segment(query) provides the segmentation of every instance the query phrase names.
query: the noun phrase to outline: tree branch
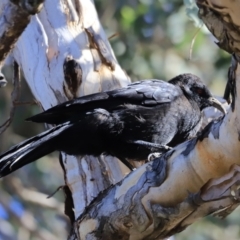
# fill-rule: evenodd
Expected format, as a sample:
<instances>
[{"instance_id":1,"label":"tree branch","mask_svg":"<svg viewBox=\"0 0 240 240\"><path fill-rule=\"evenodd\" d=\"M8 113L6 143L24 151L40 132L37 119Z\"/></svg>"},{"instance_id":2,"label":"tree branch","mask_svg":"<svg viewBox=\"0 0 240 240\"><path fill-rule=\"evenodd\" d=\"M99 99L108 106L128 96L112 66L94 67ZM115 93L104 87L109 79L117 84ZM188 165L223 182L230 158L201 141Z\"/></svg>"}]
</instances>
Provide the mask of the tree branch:
<instances>
[{"instance_id":1,"label":"tree branch","mask_svg":"<svg viewBox=\"0 0 240 240\"><path fill-rule=\"evenodd\" d=\"M238 12L240 5L238 1L230 2L226 0L221 1L205 0L195 0L199 8L199 16L203 21L210 31L218 40L217 45L221 48L230 53L234 53L239 54L240 52L240 45L239 47L240 40L240 36L236 31L240 25L240 18Z\"/></svg>"},{"instance_id":2,"label":"tree branch","mask_svg":"<svg viewBox=\"0 0 240 240\"><path fill-rule=\"evenodd\" d=\"M0 6L2 10L1 12L0 19L0 30L1 28L0 35L0 62L2 62L14 45L30 21L30 14L34 14L40 11L40 10L42 6L43 0L33 1L36 5L32 8L33 10L29 7L29 12L27 9L28 4L20 4L22 3L26 3L29 1L22 1L12 0L12 4L10 1L4 0L6 1L2 1L1 6Z\"/></svg>"},{"instance_id":3,"label":"tree branch","mask_svg":"<svg viewBox=\"0 0 240 240\"><path fill-rule=\"evenodd\" d=\"M239 205L239 190L240 170L239 163L240 155L239 151L240 113L239 104L233 105L225 117L211 123L195 138L178 146L154 161L146 164L130 174L118 184L105 191L95 199L78 219L71 234L69 239L129 239L133 240L144 239L162 239L181 231L198 219L210 214L214 214L221 217L225 217ZM238 40L239 36L237 30L239 15L235 16L237 6L228 8L231 4L227 1L222 1L223 6L210 5L210 1L198 1L202 18L209 28L220 41L219 46L228 51L238 51L239 47ZM233 102L239 103L240 81L240 68L238 62L238 58L234 58L231 68L234 74L229 75L236 89L236 93L233 97Z\"/></svg>"},{"instance_id":4,"label":"tree branch","mask_svg":"<svg viewBox=\"0 0 240 240\"><path fill-rule=\"evenodd\" d=\"M238 159L240 159L239 146L240 109L236 105L236 111L230 110L226 116L218 121L211 123L203 130L199 136L174 148L159 158L139 168L135 171L131 173L119 183L98 196L79 218L75 228L75 233L69 239L75 239L78 233L81 239L88 239L90 236L95 239L158 239L162 239L176 233L181 231L198 219L212 213L223 216L235 209L239 202L239 192L240 168L234 164L239 164ZM237 92L240 92L240 67L236 69L237 83Z\"/></svg>"},{"instance_id":5,"label":"tree branch","mask_svg":"<svg viewBox=\"0 0 240 240\"><path fill-rule=\"evenodd\" d=\"M25 0L4 0L0 2L0 10L1 8L0 17L0 66L2 66L4 60L14 46L19 37L27 26L30 21L31 14L35 14L41 10L44 0L37 0L33 1ZM0 80L0 87L6 85L6 79L1 72L1 78L5 78Z\"/></svg>"}]
</instances>

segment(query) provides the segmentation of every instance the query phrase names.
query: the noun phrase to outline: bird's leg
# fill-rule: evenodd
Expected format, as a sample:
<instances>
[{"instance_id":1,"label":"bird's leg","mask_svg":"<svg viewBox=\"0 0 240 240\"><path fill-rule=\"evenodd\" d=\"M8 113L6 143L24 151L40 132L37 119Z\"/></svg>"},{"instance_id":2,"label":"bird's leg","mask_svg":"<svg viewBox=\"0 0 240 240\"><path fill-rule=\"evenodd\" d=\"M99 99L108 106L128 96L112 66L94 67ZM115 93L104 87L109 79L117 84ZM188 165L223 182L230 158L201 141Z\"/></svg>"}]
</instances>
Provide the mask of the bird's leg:
<instances>
[{"instance_id":1,"label":"bird's leg","mask_svg":"<svg viewBox=\"0 0 240 240\"><path fill-rule=\"evenodd\" d=\"M148 148L152 148L156 149L161 152L165 152L171 149L171 147L164 145L162 145L154 143L141 140L138 140L134 141L130 141L128 142L134 144L144 146Z\"/></svg>"},{"instance_id":2,"label":"bird's leg","mask_svg":"<svg viewBox=\"0 0 240 240\"><path fill-rule=\"evenodd\" d=\"M164 152L169 150L173 148L170 147L165 145L161 145L156 143L149 142L141 140L138 140L134 141L130 141L128 142L134 144L144 146L148 148L157 148L157 150L161 151L165 151Z\"/></svg>"},{"instance_id":3,"label":"bird's leg","mask_svg":"<svg viewBox=\"0 0 240 240\"><path fill-rule=\"evenodd\" d=\"M130 143L146 147L146 148L150 148L152 152L153 148L154 150L154 151L148 155L148 161L151 161L156 158L159 157L165 152L173 148L170 147L165 145L162 145L154 143L141 140L137 140L135 141L129 141L129 143Z\"/></svg>"},{"instance_id":4,"label":"bird's leg","mask_svg":"<svg viewBox=\"0 0 240 240\"><path fill-rule=\"evenodd\" d=\"M125 165L132 171L135 169L132 165L132 164L128 162L125 158L122 158L116 157Z\"/></svg>"},{"instance_id":5,"label":"bird's leg","mask_svg":"<svg viewBox=\"0 0 240 240\"><path fill-rule=\"evenodd\" d=\"M231 66L229 67L228 74L228 81L225 90L224 95L224 99L226 99L229 104L230 102L230 94L232 98L232 102L231 106L233 111L234 111L235 105L235 98L237 93L236 92L236 83L235 78L236 80L236 74L235 74L237 66L240 61L239 57L235 54L233 54L232 57Z\"/></svg>"}]
</instances>

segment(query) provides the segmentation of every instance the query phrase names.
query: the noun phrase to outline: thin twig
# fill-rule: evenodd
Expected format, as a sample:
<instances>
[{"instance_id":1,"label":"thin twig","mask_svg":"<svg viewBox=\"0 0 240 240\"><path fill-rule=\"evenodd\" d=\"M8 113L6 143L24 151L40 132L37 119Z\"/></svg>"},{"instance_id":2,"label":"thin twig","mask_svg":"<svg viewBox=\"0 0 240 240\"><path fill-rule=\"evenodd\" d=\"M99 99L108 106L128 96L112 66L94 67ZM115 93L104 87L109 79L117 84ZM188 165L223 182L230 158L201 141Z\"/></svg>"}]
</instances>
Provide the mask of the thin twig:
<instances>
[{"instance_id":1,"label":"thin twig","mask_svg":"<svg viewBox=\"0 0 240 240\"><path fill-rule=\"evenodd\" d=\"M9 117L1 126L0 124L0 135L4 132L5 132L13 120L13 119L15 112L17 106L28 105L33 105L37 104L38 106L39 102L37 100L22 102L19 101L21 85L20 72L19 66L16 61L15 63L14 61L14 67L13 86L13 90L11 94L11 105Z\"/></svg>"},{"instance_id":2,"label":"thin twig","mask_svg":"<svg viewBox=\"0 0 240 240\"><path fill-rule=\"evenodd\" d=\"M29 189L24 187L21 182L18 178L12 177L11 180L6 183L7 186L13 189L16 194L17 194L19 198L25 201L33 204L39 206L57 211L59 215L60 215L63 217L66 215L63 215L64 208L64 204L60 203L57 199L54 198L48 199L48 195Z\"/></svg>"},{"instance_id":3,"label":"thin twig","mask_svg":"<svg viewBox=\"0 0 240 240\"><path fill-rule=\"evenodd\" d=\"M118 32L116 33L115 33L108 37L108 40L110 40L120 35L119 34Z\"/></svg>"},{"instance_id":4,"label":"thin twig","mask_svg":"<svg viewBox=\"0 0 240 240\"><path fill-rule=\"evenodd\" d=\"M192 39L190 48L189 53L189 60L193 59L192 58L192 54L193 46L195 42L197 36L200 30L203 26L203 22L196 32L193 37L193 39Z\"/></svg>"},{"instance_id":5,"label":"thin twig","mask_svg":"<svg viewBox=\"0 0 240 240\"><path fill-rule=\"evenodd\" d=\"M23 101L17 102L19 101L14 102L14 106L16 107L17 106L32 105L39 105L39 102L36 100L32 100L34 101Z\"/></svg>"},{"instance_id":6,"label":"thin twig","mask_svg":"<svg viewBox=\"0 0 240 240\"><path fill-rule=\"evenodd\" d=\"M15 113L15 109L16 107L14 103L14 102L18 102L19 97L20 93L21 84L20 79L20 72L19 65L14 60L14 68L13 85L13 90L11 94L11 106L9 118L0 126L0 135L8 128L12 121Z\"/></svg>"},{"instance_id":7,"label":"thin twig","mask_svg":"<svg viewBox=\"0 0 240 240\"><path fill-rule=\"evenodd\" d=\"M47 199L49 199L53 197L57 192L63 189L65 185L61 185L63 186L59 186L54 192L47 196Z\"/></svg>"}]
</instances>

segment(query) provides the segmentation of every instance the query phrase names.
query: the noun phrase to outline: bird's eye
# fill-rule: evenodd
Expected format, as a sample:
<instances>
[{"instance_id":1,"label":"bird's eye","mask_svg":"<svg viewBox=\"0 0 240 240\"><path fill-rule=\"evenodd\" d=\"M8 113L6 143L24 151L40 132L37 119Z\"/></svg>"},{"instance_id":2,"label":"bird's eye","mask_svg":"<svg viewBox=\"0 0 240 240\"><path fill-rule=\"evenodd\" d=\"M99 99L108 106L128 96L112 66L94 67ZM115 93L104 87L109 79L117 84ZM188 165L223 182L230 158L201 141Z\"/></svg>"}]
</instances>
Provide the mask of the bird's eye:
<instances>
[{"instance_id":1,"label":"bird's eye","mask_svg":"<svg viewBox=\"0 0 240 240\"><path fill-rule=\"evenodd\" d=\"M194 89L195 91L198 95L202 95L204 92L205 91L201 88L197 87Z\"/></svg>"}]
</instances>

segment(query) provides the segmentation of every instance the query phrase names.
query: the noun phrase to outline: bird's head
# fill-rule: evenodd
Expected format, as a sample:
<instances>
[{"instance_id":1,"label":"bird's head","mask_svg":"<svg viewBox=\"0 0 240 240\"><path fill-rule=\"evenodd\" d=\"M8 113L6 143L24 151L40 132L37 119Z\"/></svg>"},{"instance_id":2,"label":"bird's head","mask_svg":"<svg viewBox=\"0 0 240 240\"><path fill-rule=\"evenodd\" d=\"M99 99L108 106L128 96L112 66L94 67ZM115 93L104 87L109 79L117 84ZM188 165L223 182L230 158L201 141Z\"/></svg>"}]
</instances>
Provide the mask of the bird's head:
<instances>
[{"instance_id":1,"label":"bird's head","mask_svg":"<svg viewBox=\"0 0 240 240\"><path fill-rule=\"evenodd\" d=\"M187 98L192 100L196 102L201 110L202 110L207 107L211 106L216 108L225 114L226 113L225 109L221 103L215 98L214 98L209 90L206 85L202 82L200 78L192 74L181 74L170 80L169 82L175 85L178 85L182 90L184 94Z\"/></svg>"}]
</instances>

